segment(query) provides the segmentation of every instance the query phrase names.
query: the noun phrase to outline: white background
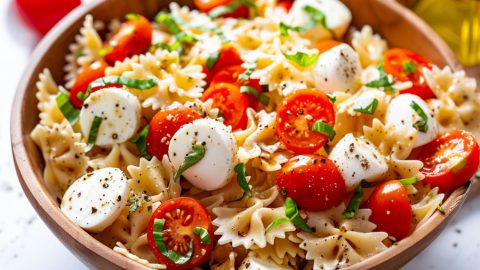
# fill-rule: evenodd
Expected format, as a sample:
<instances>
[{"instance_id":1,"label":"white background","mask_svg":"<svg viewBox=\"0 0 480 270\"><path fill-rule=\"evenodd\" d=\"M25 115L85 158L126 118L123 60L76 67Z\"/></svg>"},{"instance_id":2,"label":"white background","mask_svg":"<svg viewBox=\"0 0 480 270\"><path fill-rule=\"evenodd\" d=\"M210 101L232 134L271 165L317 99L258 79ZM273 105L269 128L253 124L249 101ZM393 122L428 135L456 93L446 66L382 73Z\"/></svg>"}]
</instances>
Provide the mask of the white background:
<instances>
[{"instance_id":1,"label":"white background","mask_svg":"<svg viewBox=\"0 0 480 270\"><path fill-rule=\"evenodd\" d=\"M38 41L36 37L18 21L11 5L11 0L0 0L0 154L0 269L71 269L88 269L66 249L48 229L40 219L25 197L17 180L11 156L9 129L11 103L14 96L16 86L21 77L24 68L28 65L29 55ZM433 244L406 266L405 269L472 269L480 263L480 196L469 201L449 226Z\"/></svg>"}]
</instances>

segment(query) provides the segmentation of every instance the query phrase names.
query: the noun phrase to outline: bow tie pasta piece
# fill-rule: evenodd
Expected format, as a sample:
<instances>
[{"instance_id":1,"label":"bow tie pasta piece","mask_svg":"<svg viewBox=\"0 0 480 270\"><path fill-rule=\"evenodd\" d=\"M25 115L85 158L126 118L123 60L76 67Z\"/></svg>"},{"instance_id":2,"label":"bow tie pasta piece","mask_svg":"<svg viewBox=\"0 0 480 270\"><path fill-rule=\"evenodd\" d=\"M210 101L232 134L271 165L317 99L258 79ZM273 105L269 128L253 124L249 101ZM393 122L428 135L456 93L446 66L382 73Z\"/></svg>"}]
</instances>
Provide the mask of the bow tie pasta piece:
<instances>
[{"instance_id":1,"label":"bow tie pasta piece","mask_svg":"<svg viewBox=\"0 0 480 270\"><path fill-rule=\"evenodd\" d=\"M385 40L378 34L374 34L372 28L368 25L364 25L360 31L356 31L353 33L352 44L353 47L358 54L363 68L371 65L375 65L381 61L383 54L387 49L387 44Z\"/></svg>"},{"instance_id":2,"label":"bow tie pasta piece","mask_svg":"<svg viewBox=\"0 0 480 270\"><path fill-rule=\"evenodd\" d=\"M109 150L102 149L97 152L92 151L92 158L87 165L95 170L108 167L114 167L122 169L124 172L128 172L126 168L130 165L138 166L139 160L139 156L136 155L134 150L129 149L133 146L131 146L127 143L120 144L116 144ZM104 154L104 150L108 152L108 154Z\"/></svg>"},{"instance_id":3,"label":"bow tie pasta piece","mask_svg":"<svg viewBox=\"0 0 480 270\"><path fill-rule=\"evenodd\" d=\"M46 127L51 127L55 124L61 124L65 118L61 111L59 109L57 105L56 98L59 92L59 88L52 76L49 69L44 69L39 76L39 80L36 84L37 90L36 97L38 101L37 107L40 112L39 116L40 118L40 124Z\"/></svg>"}]
</instances>

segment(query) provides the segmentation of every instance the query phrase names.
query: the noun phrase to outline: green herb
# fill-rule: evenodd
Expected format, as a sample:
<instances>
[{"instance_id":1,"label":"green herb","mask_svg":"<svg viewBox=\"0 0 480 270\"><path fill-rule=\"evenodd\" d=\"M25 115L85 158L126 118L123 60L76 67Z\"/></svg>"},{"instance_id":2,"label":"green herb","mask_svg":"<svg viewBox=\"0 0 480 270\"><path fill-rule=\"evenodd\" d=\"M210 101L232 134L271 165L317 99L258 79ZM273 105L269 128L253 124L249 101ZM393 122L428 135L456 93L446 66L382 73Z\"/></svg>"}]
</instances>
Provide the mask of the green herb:
<instances>
[{"instance_id":1,"label":"green herb","mask_svg":"<svg viewBox=\"0 0 480 270\"><path fill-rule=\"evenodd\" d=\"M354 194L345 210L342 214L343 218L348 219L350 219L354 217L356 213L360 206L361 201L363 196L363 187L361 182L356 188L354 192Z\"/></svg>"},{"instance_id":2,"label":"green herb","mask_svg":"<svg viewBox=\"0 0 480 270\"><path fill-rule=\"evenodd\" d=\"M140 15L132 13L130 13L126 15L126 19L129 20L133 20L138 21L140 19Z\"/></svg>"},{"instance_id":3,"label":"green herb","mask_svg":"<svg viewBox=\"0 0 480 270\"><path fill-rule=\"evenodd\" d=\"M176 34L175 37L176 38L173 44L169 45L169 46L167 49L171 52L176 50L180 48L185 43L186 43L190 44L196 42L197 40L196 38L183 32Z\"/></svg>"},{"instance_id":4,"label":"green herb","mask_svg":"<svg viewBox=\"0 0 480 270\"><path fill-rule=\"evenodd\" d=\"M218 28L212 28L211 31L212 31L218 36L222 43L226 43L230 41L228 39L222 30Z\"/></svg>"},{"instance_id":5,"label":"green herb","mask_svg":"<svg viewBox=\"0 0 480 270\"><path fill-rule=\"evenodd\" d=\"M248 68L244 73L239 76L239 78L243 80L247 80L249 79L251 74L255 71L257 65L257 61L256 61L252 63L249 63L249 67Z\"/></svg>"},{"instance_id":6,"label":"green herb","mask_svg":"<svg viewBox=\"0 0 480 270\"><path fill-rule=\"evenodd\" d=\"M356 112L358 112L366 114L370 114L370 115L374 114L378 105L378 101L375 97L367 106L363 107L357 107L353 109Z\"/></svg>"},{"instance_id":7,"label":"green herb","mask_svg":"<svg viewBox=\"0 0 480 270\"><path fill-rule=\"evenodd\" d=\"M295 226L306 232L312 232L312 230L307 224L304 219L300 216L297 205L294 201L294 200L289 197L287 197L285 203L285 213L286 215Z\"/></svg>"},{"instance_id":8,"label":"green herb","mask_svg":"<svg viewBox=\"0 0 480 270\"><path fill-rule=\"evenodd\" d=\"M427 121L428 121L428 118L426 114L420 106L414 101L412 101L410 105L410 106L417 114L421 119L421 120L416 121L412 126L421 132L426 133L428 130L429 129Z\"/></svg>"},{"instance_id":9,"label":"green herb","mask_svg":"<svg viewBox=\"0 0 480 270\"><path fill-rule=\"evenodd\" d=\"M273 221L268 226L265 230L264 234L268 233L268 231L274 227L284 224L291 221L289 220L291 219L285 218L279 218Z\"/></svg>"},{"instance_id":10,"label":"green herb","mask_svg":"<svg viewBox=\"0 0 480 270\"><path fill-rule=\"evenodd\" d=\"M111 46L107 46L109 47L102 48L98 53L98 55L103 57L104 56L108 54L112 49L113 47Z\"/></svg>"},{"instance_id":11,"label":"green herb","mask_svg":"<svg viewBox=\"0 0 480 270\"><path fill-rule=\"evenodd\" d=\"M285 37L289 35L288 31L291 30L297 32L301 32L305 31L305 30L303 26L291 26L286 24L282 22L281 21L279 25L280 29L280 34Z\"/></svg>"},{"instance_id":12,"label":"green herb","mask_svg":"<svg viewBox=\"0 0 480 270\"><path fill-rule=\"evenodd\" d=\"M310 55L306 53L298 51L294 54L288 54L284 52L281 53L288 59L288 60L293 62L302 67L308 67L314 64L316 61L319 55L318 53L314 53Z\"/></svg>"},{"instance_id":13,"label":"green herb","mask_svg":"<svg viewBox=\"0 0 480 270\"><path fill-rule=\"evenodd\" d=\"M327 95L330 100L333 104L336 102L337 98L336 96L331 95Z\"/></svg>"},{"instance_id":14,"label":"green herb","mask_svg":"<svg viewBox=\"0 0 480 270\"><path fill-rule=\"evenodd\" d=\"M74 107L70 101L68 95L64 93L60 92L56 98L56 102L57 106L64 116L69 122L72 126L76 124L78 122L79 118L80 111L74 108Z\"/></svg>"},{"instance_id":15,"label":"green herb","mask_svg":"<svg viewBox=\"0 0 480 270\"><path fill-rule=\"evenodd\" d=\"M98 116L95 116L93 122L92 122L88 137L87 146L86 144L85 152L89 152L92 149L95 144L99 130L103 118Z\"/></svg>"},{"instance_id":16,"label":"green herb","mask_svg":"<svg viewBox=\"0 0 480 270\"><path fill-rule=\"evenodd\" d=\"M209 56L206 62L206 66L208 70L211 70L218 60L220 56L220 54L217 50L216 52L212 52Z\"/></svg>"},{"instance_id":17,"label":"green herb","mask_svg":"<svg viewBox=\"0 0 480 270\"><path fill-rule=\"evenodd\" d=\"M223 120L224 116L221 112L222 111L218 111L217 118L222 118Z\"/></svg>"},{"instance_id":18,"label":"green herb","mask_svg":"<svg viewBox=\"0 0 480 270\"><path fill-rule=\"evenodd\" d=\"M238 184L242 189L247 196L252 197L252 192L247 182L246 177L246 168L244 163L240 163L236 165L234 169L237 175L237 182Z\"/></svg>"},{"instance_id":19,"label":"green herb","mask_svg":"<svg viewBox=\"0 0 480 270\"><path fill-rule=\"evenodd\" d=\"M193 240L190 241L188 252L183 256L179 255L179 254L172 250L168 250L164 242L163 229L165 223L165 219L158 219L154 218L153 235L154 241L158 250L159 250L161 254L168 258L173 262L178 265L182 265L187 263L191 259L193 251Z\"/></svg>"},{"instance_id":20,"label":"green herb","mask_svg":"<svg viewBox=\"0 0 480 270\"><path fill-rule=\"evenodd\" d=\"M205 228L199 227L195 227L193 231L194 231L195 235L196 233L200 238L202 243L206 244L210 244L211 243L211 239L210 238L209 233Z\"/></svg>"},{"instance_id":21,"label":"green herb","mask_svg":"<svg viewBox=\"0 0 480 270\"><path fill-rule=\"evenodd\" d=\"M168 31L173 34L176 35L182 32L181 28L178 25L174 18L170 13L165 12L161 12L157 14L155 18L155 21L159 23L164 24Z\"/></svg>"},{"instance_id":22,"label":"green herb","mask_svg":"<svg viewBox=\"0 0 480 270\"><path fill-rule=\"evenodd\" d=\"M177 181L180 177L187 169L191 167L197 163L204 157L205 153L205 148L200 144L195 144L191 152L187 154L184 161L179 168L174 177L174 180Z\"/></svg>"},{"instance_id":23,"label":"green herb","mask_svg":"<svg viewBox=\"0 0 480 270\"><path fill-rule=\"evenodd\" d=\"M412 178L408 178L400 179L399 182L403 185L411 185L417 183L418 179L415 177L410 177Z\"/></svg>"},{"instance_id":24,"label":"green herb","mask_svg":"<svg viewBox=\"0 0 480 270\"><path fill-rule=\"evenodd\" d=\"M249 94L255 97L256 101L257 100L264 105L268 105L269 101L269 97L264 94L259 92L256 88L249 86L241 86L240 88L240 92L243 93Z\"/></svg>"},{"instance_id":25,"label":"green herb","mask_svg":"<svg viewBox=\"0 0 480 270\"><path fill-rule=\"evenodd\" d=\"M146 139L148 135L149 129L149 125L146 125L139 134L138 134L130 141L135 144L136 144L137 148L143 158L150 160L152 158L147 151L146 143Z\"/></svg>"},{"instance_id":26,"label":"green herb","mask_svg":"<svg viewBox=\"0 0 480 270\"><path fill-rule=\"evenodd\" d=\"M320 120L318 121L317 121L313 124L312 129L314 131L319 132L323 134L328 136L328 140L331 141L333 140L336 134L333 127L331 125Z\"/></svg>"},{"instance_id":27,"label":"green herb","mask_svg":"<svg viewBox=\"0 0 480 270\"><path fill-rule=\"evenodd\" d=\"M383 87L385 91L391 92L395 92L396 90L392 87L394 83L394 81L390 82L388 76L384 70L382 66L378 66L377 68L379 72L379 79L371 81L366 84L367 87L378 88L379 88Z\"/></svg>"},{"instance_id":28,"label":"green herb","mask_svg":"<svg viewBox=\"0 0 480 270\"><path fill-rule=\"evenodd\" d=\"M407 60L402 63L403 69L404 71L407 75L412 73L416 71L417 71L417 66L411 60Z\"/></svg>"},{"instance_id":29,"label":"green herb","mask_svg":"<svg viewBox=\"0 0 480 270\"><path fill-rule=\"evenodd\" d=\"M142 207L144 201L146 201L144 197L148 198L148 196L144 193L136 193L138 194L133 194L127 199L128 203L130 203L129 209L129 213L133 213L134 212L138 209Z\"/></svg>"},{"instance_id":30,"label":"green herb","mask_svg":"<svg viewBox=\"0 0 480 270\"><path fill-rule=\"evenodd\" d=\"M253 8L255 11L255 13L258 13L258 9L255 3L248 0L233 0L229 5L216 7L207 14L212 18L215 18L231 13L235 11L239 8L243 6L250 7L248 8Z\"/></svg>"},{"instance_id":31,"label":"green herb","mask_svg":"<svg viewBox=\"0 0 480 270\"><path fill-rule=\"evenodd\" d=\"M155 79L141 80L127 77L119 76L107 76L109 77L104 77L96 80L90 83L85 93L81 92L78 93L77 96L79 99L84 100L89 96L93 88L106 86L112 84L120 84L132 88L140 90L145 90L150 89L157 85L157 81Z\"/></svg>"},{"instance_id":32,"label":"green herb","mask_svg":"<svg viewBox=\"0 0 480 270\"><path fill-rule=\"evenodd\" d=\"M311 6L307 5L302 8L309 17L309 20L302 26L291 26L281 22L279 26L280 28L280 32L282 36L288 36L288 32L289 30L297 32L305 32L314 29L315 25L319 24L327 30L330 34L333 39L338 39L335 33L332 29L327 26L325 14L319 10Z\"/></svg>"},{"instance_id":33,"label":"green herb","mask_svg":"<svg viewBox=\"0 0 480 270\"><path fill-rule=\"evenodd\" d=\"M444 209L441 204L438 204L437 209L442 215L445 215L446 213Z\"/></svg>"}]
</instances>

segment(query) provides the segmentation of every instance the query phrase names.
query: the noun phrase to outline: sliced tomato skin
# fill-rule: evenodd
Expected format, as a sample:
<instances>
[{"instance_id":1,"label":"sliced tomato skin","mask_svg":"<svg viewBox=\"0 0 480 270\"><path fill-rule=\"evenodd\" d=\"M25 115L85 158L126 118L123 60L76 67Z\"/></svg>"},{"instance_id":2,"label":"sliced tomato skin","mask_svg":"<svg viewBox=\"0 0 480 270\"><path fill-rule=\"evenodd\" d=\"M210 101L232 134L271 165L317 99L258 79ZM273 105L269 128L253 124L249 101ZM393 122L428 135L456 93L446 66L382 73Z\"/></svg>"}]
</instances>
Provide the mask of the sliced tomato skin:
<instances>
[{"instance_id":1,"label":"sliced tomato skin","mask_svg":"<svg viewBox=\"0 0 480 270\"><path fill-rule=\"evenodd\" d=\"M327 141L327 135L312 130L313 124L319 120L332 126L333 127L335 123L335 111L332 103L324 92L316 89L305 89L303 90L298 90L286 97L280 104L277 109L276 128L276 136L288 149L293 151L298 154L307 154L312 153L324 146Z\"/></svg>"},{"instance_id":2,"label":"sliced tomato skin","mask_svg":"<svg viewBox=\"0 0 480 270\"><path fill-rule=\"evenodd\" d=\"M411 81L413 86L407 89L401 90L399 94L413 94L418 96L425 100L437 97L432 90L431 90L426 81L423 72L423 68L432 69L432 63L427 59L413 51L403 49L395 48L389 50L384 53L384 61L383 66L386 73L390 74L400 82ZM417 70L409 74L404 71L403 64L406 61L410 61L415 65Z\"/></svg>"},{"instance_id":3,"label":"sliced tomato skin","mask_svg":"<svg viewBox=\"0 0 480 270\"><path fill-rule=\"evenodd\" d=\"M318 49L320 54L321 54L337 46L342 44L341 42L334 40L329 39L320 41L316 44L315 44L314 48Z\"/></svg>"},{"instance_id":4,"label":"sliced tomato skin","mask_svg":"<svg viewBox=\"0 0 480 270\"><path fill-rule=\"evenodd\" d=\"M346 194L346 187L343 177L334 163L325 156L317 155L300 155L292 158L282 166L281 172L277 175L277 186L281 194L285 197L291 197L301 209L309 211L320 211L328 209L337 205L342 202Z\"/></svg>"},{"instance_id":5,"label":"sliced tomato skin","mask_svg":"<svg viewBox=\"0 0 480 270\"><path fill-rule=\"evenodd\" d=\"M198 201L189 197L178 197L164 202L155 210L150 219L147 229L147 238L151 249L154 254L161 263L166 265L167 269L182 270L191 269L202 264L207 261L213 248L214 240L213 228L210 215L205 207ZM177 265L161 253L156 246L153 234L153 227L155 219L165 219L164 231L172 224L171 230L180 237L193 239L193 253L191 258L185 265ZM169 223L169 219L165 215L177 209L184 210L186 213L191 214L191 221L179 224ZM202 243L200 237L193 232L194 227L201 227L207 230L211 240L210 244Z\"/></svg>"},{"instance_id":6,"label":"sliced tomato skin","mask_svg":"<svg viewBox=\"0 0 480 270\"><path fill-rule=\"evenodd\" d=\"M203 71L207 76L206 75L205 81L209 84L210 84L214 76L219 72L230 66L234 66L241 65L243 62L239 54L235 48L231 46L227 46L221 49L218 59L215 63L211 68L210 70L205 67L204 65Z\"/></svg>"},{"instance_id":7,"label":"sliced tomato skin","mask_svg":"<svg viewBox=\"0 0 480 270\"><path fill-rule=\"evenodd\" d=\"M430 184L434 187L438 187L441 193L450 192L467 183L474 175L477 171L479 164L479 146L473 134L469 132L461 130L452 130L437 136L436 139L416 150L417 155L410 157L422 161L424 165L420 172L426 176L422 182L426 184Z\"/></svg>"},{"instance_id":8,"label":"sliced tomato skin","mask_svg":"<svg viewBox=\"0 0 480 270\"><path fill-rule=\"evenodd\" d=\"M168 154L168 151L170 140L177 131L184 125L202 117L199 113L190 108L184 107L183 106L170 109L161 110L155 114L151 121L146 141L147 147L147 152L161 160L164 155Z\"/></svg>"},{"instance_id":9,"label":"sliced tomato skin","mask_svg":"<svg viewBox=\"0 0 480 270\"><path fill-rule=\"evenodd\" d=\"M150 22L144 17L139 15L139 19L130 19L122 24L119 30L107 41L105 45L107 52L104 57L105 60L111 64L113 64L117 61L122 61L126 58L131 56L145 53L150 47L152 40L152 28Z\"/></svg>"},{"instance_id":10,"label":"sliced tomato skin","mask_svg":"<svg viewBox=\"0 0 480 270\"><path fill-rule=\"evenodd\" d=\"M201 12L207 13L219 6L226 6L232 3L234 1L232 0L194 0L194 3ZM242 18L247 18L249 14L249 10L246 6L242 6L230 13L221 16L221 17Z\"/></svg>"},{"instance_id":11,"label":"sliced tomato skin","mask_svg":"<svg viewBox=\"0 0 480 270\"><path fill-rule=\"evenodd\" d=\"M105 76L105 69L109 66L104 60L100 60L93 63L82 71L75 80L74 84L70 90L70 101L76 108L80 108L83 104L84 101L77 97L78 93L86 93L89 84L94 81ZM91 90L92 93L96 91L106 87L96 87ZM113 87L111 85L107 87Z\"/></svg>"},{"instance_id":12,"label":"sliced tomato skin","mask_svg":"<svg viewBox=\"0 0 480 270\"><path fill-rule=\"evenodd\" d=\"M394 237L398 242L410 234L413 226L412 219L412 210L406 189L398 180L391 180L376 186L367 203L368 208L372 209L372 213L369 220L378 226L375 229L375 231L383 231Z\"/></svg>"}]
</instances>

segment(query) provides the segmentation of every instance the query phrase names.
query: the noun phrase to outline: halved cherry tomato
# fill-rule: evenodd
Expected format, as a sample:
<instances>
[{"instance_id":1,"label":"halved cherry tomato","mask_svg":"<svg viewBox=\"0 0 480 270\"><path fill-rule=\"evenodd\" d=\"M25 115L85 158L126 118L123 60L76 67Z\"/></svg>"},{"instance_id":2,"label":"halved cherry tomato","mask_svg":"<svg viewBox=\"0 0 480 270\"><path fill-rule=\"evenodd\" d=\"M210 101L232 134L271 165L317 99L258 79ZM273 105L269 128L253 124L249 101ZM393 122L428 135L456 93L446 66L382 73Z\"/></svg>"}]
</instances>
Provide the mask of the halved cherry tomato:
<instances>
[{"instance_id":1,"label":"halved cherry tomato","mask_svg":"<svg viewBox=\"0 0 480 270\"><path fill-rule=\"evenodd\" d=\"M241 65L243 62L239 54L235 48L230 46L227 46L221 49L218 59L210 70L208 70L205 66L203 70L203 71L207 76L205 79L207 83L210 83L215 75L219 72L227 67L237 65Z\"/></svg>"},{"instance_id":2,"label":"halved cherry tomato","mask_svg":"<svg viewBox=\"0 0 480 270\"><path fill-rule=\"evenodd\" d=\"M292 7L293 3L293 1L291 0L281 0L277 3L277 7L284 9L286 13L287 12L288 13Z\"/></svg>"},{"instance_id":3,"label":"halved cherry tomato","mask_svg":"<svg viewBox=\"0 0 480 270\"><path fill-rule=\"evenodd\" d=\"M417 149L411 158L417 159L423 162L423 167L420 172L426 176L422 182L439 188L440 192L449 192L467 183L473 176L476 172L479 165L479 146L474 136L470 132L459 130L453 130L440 135L433 141Z\"/></svg>"},{"instance_id":4,"label":"halved cherry tomato","mask_svg":"<svg viewBox=\"0 0 480 270\"><path fill-rule=\"evenodd\" d=\"M209 99L213 99L213 107L218 108L223 116L225 125L231 125L233 130L246 128L247 122L247 116L246 111L249 103L247 97L240 92L240 87L234 84L228 83L219 83L210 86L203 94L201 98L202 101L205 101Z\"/></svg>"},{"instance_id":5,"label":"halved cherry tomato","mask_svg":"<svg viewBox=\"0 0 480 270\"><path fill-rule=\"evenodd\" d=\"M401 94L410 93L418 96L425 100L437 97L428 85L424 77L422 69L424 68L431 69L433 64L428 60L415 52L408 50L395 48L397 49L390 49L384 53L384 61L383 66L386 73L390 74L400 82L411 81L414 85L410 88L400 91Z\"/></svg>"},{"instance_id":6,"label":"halved cherry tomato","mask_svg":"<svg viewBox=\"0 0 480 270\"><path fill-rule=\"evenodd\" d=\"M209 258L213 245L214 238L211 218L206 208L198 201L192 198L186 197L180 197L165 201L155 210L150 219L147 230L147 236L150 247L160 263L165 264L167 268L176 270L191 269L202 264ZM185 256L189 249L190 242L193 246L192 257L184 264L176 264L168 257L163 254L158 248L153 235L155 219L162 219L165 221L162 232L163 234L163 241L167 249L174 251L181 256ZM210 242L201 241L200 236L193 231L197 227L205 230L209 233Z\"/></svg>"},{"instance_id":7,"label":"halved cherry tomato","mask_svg":"<svg viewBox=\"0 0 480 270\"><path fill-rule=\"evenodd\" d=\"M199 113L190 108L181 106L175 108L162 110L156 113L150 123L149 131L146 140L147 148L147 152L161 160L165 154L168 154L169 143L174 134L184 125L202 117Z\"/></svg>"},{"instance_id":8,"label":"halved cherry tomato","mask_svg":"<svg viewBox=\"0 0 480 270\"><path fill-rule=\"evenodd\" d=\"M340 42L335 40L331 40L330 39L326 40L322 40L315 44L314 48L318 49L320 54L321 54L337 46L343 44Z\"/></svg>"},{"instance_id":9,"label":"halved cherry tomato","mask_svg":"<svg viewBox=\"0 0 480 270\"><path fill-rule=\"evenodd\" d=\"M284 99L277 108L276 129L277 138L289 149L299 154L313 153L324 145L327 140L327 135L312 130L313 124L319 120L333 127L335 122L335 114L332 102L324 92L314 89L306 89L304 90L298 90Z\"/></svg>"},{"instance_id":10,"label":"halved cherry tomato","mask_svg":"<svg viewBox=\"0 0 480 270\"><path fill-rule=\"evenodd\" d=\"M281 172L277 176L277 186L281 194L285 197L290 197L299 205L301 209L311 211L318 211L325 210L338 205L344 199L346 191L345 181L335 164L325 156L317 155L300 155L292 158L282 166Z\"/></svg>"},{"instance_id":11,"label":"halved cherry tomato","mask_svg":"<svg viewBox=\"0 0 480 270\"><path fill-rule=\"evenodd\" d=\"M383 231L394 237L398 241L399 241L409 235L412 229L412 210L406 189L398 180L391 180L376 186L367 203L368 208L372 209L372 213L369 220L378 226L375 229L375 231Z\"/></svg>"},{"instance_id":12,"label":"halved cherry tomato","mask_svg":"<svg viewBox=\"0 0 480 270\"><path fill-rule=\"evenodd\" d=\"M100 60L93 63L82 71L75 80L75 82L70 91L70 101L76 108L80 108L83 104L84 101L77 97L78 93L85 93L90 83L96 80L105 76L105 69L109 66L104 60ZM100 89L105 88L105 85L100 87L96 87L91 90L92 93ZM108 87L115 87L118 85L108 85Z\"/></svg>"},{"instance_id":13,"label":"halved cherry tomato","mask_svg":"<svg viewBox=\"0 0 480 270\"><path fill-rule=\"evenodd\" d=\"M207 13L216 8L222 6L226 6L232 3L235 0L194 0L194 3L201 12ZM242 18L247 18L249 14L249 10L247 6L243 5L242 5L234 11L230 13L224 15L221 17Z\"/></svg>"},{"instance_id":14,"label":"halved cherry tomato","mask_svg":"<svg viewBox=\"0 0 480 270\"><path fill-rule=\"evenodd\" d=\"M104 56L105 60L112 64L117 61L122 61L126 58L138 54L145 53L150 47L152 40L152 28L149 21L144 17L139 15L123 23L121 27L105 44L107 52Z\"/></svg>"}]
</instances>

